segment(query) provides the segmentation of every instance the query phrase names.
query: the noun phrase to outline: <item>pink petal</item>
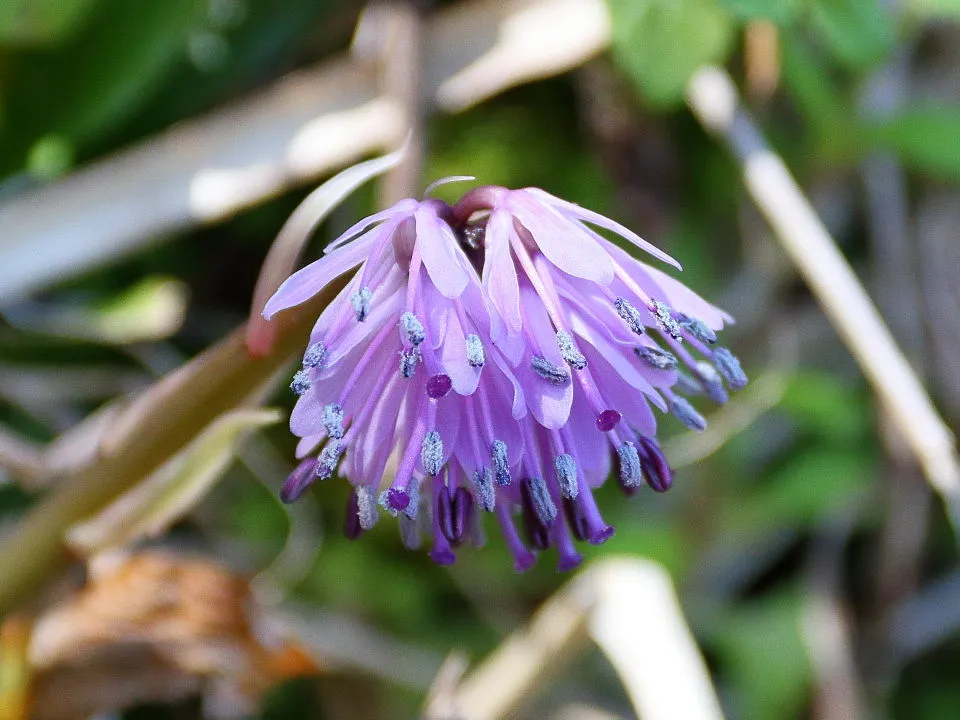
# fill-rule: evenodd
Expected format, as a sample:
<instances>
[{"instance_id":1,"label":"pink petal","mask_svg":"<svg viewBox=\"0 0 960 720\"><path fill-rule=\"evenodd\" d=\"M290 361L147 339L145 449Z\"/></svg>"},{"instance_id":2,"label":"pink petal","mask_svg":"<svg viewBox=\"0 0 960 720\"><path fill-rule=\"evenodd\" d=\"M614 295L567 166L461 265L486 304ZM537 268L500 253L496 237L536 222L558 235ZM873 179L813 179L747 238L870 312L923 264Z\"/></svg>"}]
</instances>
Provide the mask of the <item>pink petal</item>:
<instances>
[{"instance_id":1,"label":"pink petal","mask_svg":"<svg viewBox=\"0 0 960 720\"><path fill-rule=\"evenodd\" d=\"M556 197L538 188L526 188L525 191L535 195L543 201L559 209L566 215L604 228L621 236L655 257L677 268L682 269L679 263L669 255L654 245L643 239L622 225L602 215Z\"/></svg>"},{"instance_id":2,"label":"pink petal","mask_svg":"<svg viewBox=\"0 0 960 720\"><path fill-rule=\"evenodd\" d=\"M603 285L608 285L614 277L613 265L601 246L577 223L565 217L551 207L537 202L522 191L515 191L507 197L508 206L522 225L532 236L538 248L550 262L565 273Z\"/></svg>"},{"instance_id":3,"label":"pink petal","mask_svg":"<svg viewBox=\"0 0 960 720\"><path fill-rule=\"evenodd\" d=\"M263 309L263 316L269 320L278 312L300 304L310 299L336 278L361 264L370 252L370 241L362 240L351 244L345 248L317 260L298 271L285 280Z\"/></svg>"},{"instance_id":4,"label":"pink petal","mask_svg":"<svg viewBox=\"0 0 960 720\"><path fill-rule=\"evenodd\" d=\"M448 225L439 219L430 207L422 206L416 210L415 215L417 240L423 263L433 283L443 296L450 298L458 298L466 286L468 277L467 272L463 265L464 261L458 247L456 239Z\"/></svg>"},{"instance_id":5,"label":"pink petal","mask_svg":"<svg viewBox=\"0 0 960 720\"><path fill-rule=\"evenodd\" d=\"M361 220L328 244L324 250L325 255L331 253L343 244L348 242L371 226L382 221L399 216L412 214L419 203L412 199L405 199L391 207Z\"/></svg>"},{"instance_id":6,"label":"pink petal","mask_svg":"<svg viewBox=\"0 0 960 720\"><path fill-rule=\"evenodd\" d=\"M504 211L496 211L491 214L486 227L485 242L485 256L482 274L482 284L497 315L504 324L508 334L518 334L522 327L519 300L519 287L516 270L510 251L510 238L514 231L510 214ZM499 339L494 335L494 340Z\"/></svg>"}]
</instances>

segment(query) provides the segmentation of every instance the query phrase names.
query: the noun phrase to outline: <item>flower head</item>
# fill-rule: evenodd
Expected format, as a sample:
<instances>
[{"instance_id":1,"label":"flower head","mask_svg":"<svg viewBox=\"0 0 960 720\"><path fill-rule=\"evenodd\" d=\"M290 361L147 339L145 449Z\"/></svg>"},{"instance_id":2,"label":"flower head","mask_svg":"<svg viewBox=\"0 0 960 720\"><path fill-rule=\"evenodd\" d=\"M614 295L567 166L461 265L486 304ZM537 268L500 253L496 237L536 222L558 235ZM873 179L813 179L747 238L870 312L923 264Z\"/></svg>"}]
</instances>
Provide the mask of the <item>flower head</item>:
<instances>
[{"instance_id":1,"label":"flower head","mask_svg":"<svg viewBox=\"0 0 960 720\"><path fill-rule=\"evenodd\" d=\"M615 455L619 485L630 495L645 484L660 492L669 488L673 475L656 441L656 422L651 406L673 413L685 425L702 431L706 421L678 391L682 385L722 402L747 380L735 356L714 343L728 316L664 273L637 260L589 226L612 231L659 259L676 266L672 259L619 224L536 189L513 190L487 187L470 191L452 208L436 200L406 200L357 224L328 247L324 257L291 276L264 307L266 317L308 299L336 277L359 266L353 278L319 318L291 388L300 396L291 418L291 430L301 438L297 455L306 458L286 481L280 496L290 502L315 482L339 474L353 483L346 532L353 538L374 524L381 508L398 519L405 544L417 547L422 530L433 537L431 555L438 563L454 562L453 548L469 537L479 537L480 512L494 513L519 570L533 563L533 551L556 547L562 570L579 564L575 541L604 542L614 531L604 521L591 493L610 473Z\"/></svg>"}]
</instances>

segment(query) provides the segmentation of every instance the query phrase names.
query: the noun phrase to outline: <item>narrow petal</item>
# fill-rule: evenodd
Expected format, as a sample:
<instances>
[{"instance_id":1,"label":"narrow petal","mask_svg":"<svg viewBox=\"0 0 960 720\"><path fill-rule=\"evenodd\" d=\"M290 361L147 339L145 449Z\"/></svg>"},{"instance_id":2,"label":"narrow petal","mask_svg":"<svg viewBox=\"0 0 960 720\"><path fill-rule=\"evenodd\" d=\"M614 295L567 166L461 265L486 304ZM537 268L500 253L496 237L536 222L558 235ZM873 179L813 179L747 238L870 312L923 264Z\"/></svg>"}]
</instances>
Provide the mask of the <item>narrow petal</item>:
<instances>
[{"instance_id":1,"label":"narrow petal","mask_svg":"<svg viewBox=\"0 0 960 720\"><path fill-rule=\"evenodd\" d=\"M264 307L263 316L269 320L278 312L300 304L310 299L336 278L361 264L369 254L371 241L368 237L329 255L322 257L298 271L285 280Z\"/></svg>"},{"instance_id":2,"label":"narrow petal","mask_svg":"<svg viewBox=\"0 0 960 720\"><path fill-rule=\"evenodd\" d=\"M496 211L491 214L486 227L486 246L485 259L482 274L482 284L496 313L505 326L507 333L513 335L519 333L522 327L519 300L519 286L516 270L510 252L510 237L514 231L510 214L503 211Z\"/></svg>"},{"instance_id":3,"label":"narrow petal","mask_svg":"<svg viewBox=\"0 0 960 720\"><path fill-rule=\"evenodd\" d=\"M604 216L575 204L560 199L538 188L525 188L526 191L537 196L542 200L559 209L566 215L604 228L621 236L655 257L677 268L682 269L680 264L672 257L654 245L644 240L624 226Z\"/></svg>"},{"instance_id":4,"label":"narrow petal","mask_svg":"<svg viewBox=\"0 0 960 720\"><path fill-rule=\"evenodd\" d=\"M464 292L468 278L467 271L455 237L447 224L439 219L431 208L422 206L415 213L417 239L423 263L433 283L442 295L448 298L457 298Z\"/></svg>"}]
</instances>

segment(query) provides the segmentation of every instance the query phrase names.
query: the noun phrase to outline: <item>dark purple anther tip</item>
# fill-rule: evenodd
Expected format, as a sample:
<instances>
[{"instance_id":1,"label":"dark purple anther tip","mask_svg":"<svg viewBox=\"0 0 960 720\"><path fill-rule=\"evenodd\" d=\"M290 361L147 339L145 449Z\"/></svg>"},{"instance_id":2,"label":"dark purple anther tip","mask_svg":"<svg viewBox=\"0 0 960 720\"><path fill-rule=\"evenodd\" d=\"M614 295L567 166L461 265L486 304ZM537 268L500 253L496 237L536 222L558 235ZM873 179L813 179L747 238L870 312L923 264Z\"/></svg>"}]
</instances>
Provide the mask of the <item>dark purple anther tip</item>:
<instances>
[{"instance_id":1,"label":"dark purple anther tip","mask_svg":"<svg viewBox=\"0 0 960 720\"><path fill-rule=\"evenodd\" d=\"M436 506L435 510L437 522L444 537L451 542L455 542L452 502L450 494L446 486L440 485L435 494L436 498Z\"/></svg>"},{"instance_id":2,"label":"dark purple anther tip","mask_svg":"<svg viewBox=\"0 0 960 720\"><path fill-rule=\"evenodd\" d=\"M622 417L621 413L616 410L610 409L600 412L596 419L596 427L602 432L607 432L613 430L620 421Z\"/></svg>"},{"instance_id":3,"label":"dark purple anther tip","mask_svg":"<svg viewBox=\"0 0 960 720\"><path fill-rule=\"evenodd\" d=\"M652 489L658 492L665 492L672 486L672 471L658 444L647 436L639 436L638 441L638 452L640 456L643 475Z\"/></svg>"},{"instance_id":4,"label":"dark purple anther tip","mask_svg":"<svg viewBox=\"0 0 960 720\"><path fill-rule=\"evenodd\" d=\"M578 553L561 555L557 565L557 572L567 572L575 569L583 562L583 557Z\"/></svg>"},{"instance_id":5,"label":"dark purple anther tip","mask_svg":"<svg viewBox=\"0 0 960 720\"><path fill-rule=\"evenodd\" d=\"M469 491L463 487L458 487L454 494L452 505L452 537L448 538L453 545L459 545L465 538L469 527L470 515L473 509L473 498Z\"/></svg>"},{"instance_id":6,"label":"dark purple anther tip","mask_svg":"<svg viewBox=\"0 0 960 720\"><path fill-rule=\"evenodd\" d=\"M404 489L398 488L390 488L388 492L386 501L388 506L392 509L398 511L406 510L410 503L410 496Z\"/></svg>"},{"instance_id":7,"label":"dark purple anther tip","mask_svg":"<svg viewBox=\"0 0 960 720\"><path fill-rule=\"evenodd\" d=\"M429 556L434 563L441 566L448 566L454 564L456 561L456 556L452 551L444 549L443 550L435 549L429 553Z\"/></svg>"},{"instance_id":8,"label":"dark purple anther tip","mask_svg":"<svg viewBox=\"0 0 960 720\"><path fill-rule=\"evenodd\" d=\"M582 541L587 539L588 531L585 515L578 499L564 498L563 503L564 513L571 531L576 539Z\"/></svg>"},{"instance_id":9,"label":"dark purple anther tip","mask_svg":"<svg viewBox=\"0 0 960 720\"><path fill-rule=\"evenodd\" d=\"M430 377L426 383L426 390L429 397L433 399L439 399L447 395L452 388L452 380L447 374L439 374Z\"/></svg>"},{"instance_id":10,"label":"dark purple anther tip","mask_svg":"<svg viewBox=\"0 0 960 720\"><path fill-rule=\"evenodd\" d=\"M536 563L536 555L529 551L524 550L524 551L515 557L514 568L517 573L522 573L526 571Z\"/></svg>"},{"instance_id":11,"label":"dark purple anther tip","mask_svg":"<svg viewBox=\"0 0 960 720\"><path fill-rule=\"evenodd\" d=\"M351 491L346 507L344 527L344 534L348 539L353 540L358 538L362 534L363 530L360 524L359 515L359 503L357 494L355 489Z\"/></svg>"},{"instance_id":12,"label":"dark purple anther tip","mask_svg":"<svg viewBox=\"0 0 960 720\"><path fill-rule=\"evenodd\" d=\"M604 543L615 534L615 530L612 526L604 525L591 535L588 539L589 543L593 545L599 545Z\"/></svg>"},{"instance_id":13,"label":"dark purple anther tip","mask_svg":"<svg viewBox=\"0 0 960 720\"><path fill-rule=\"evenodd\" d=\"M288 477L284 482L280 490L279 495L282 502L288 504L293 502L300 498L303 494L313 483L316 480L315 471L317 464L317 458L307 458L301 462L298 466Z\"/></svg>"}]
</instances>

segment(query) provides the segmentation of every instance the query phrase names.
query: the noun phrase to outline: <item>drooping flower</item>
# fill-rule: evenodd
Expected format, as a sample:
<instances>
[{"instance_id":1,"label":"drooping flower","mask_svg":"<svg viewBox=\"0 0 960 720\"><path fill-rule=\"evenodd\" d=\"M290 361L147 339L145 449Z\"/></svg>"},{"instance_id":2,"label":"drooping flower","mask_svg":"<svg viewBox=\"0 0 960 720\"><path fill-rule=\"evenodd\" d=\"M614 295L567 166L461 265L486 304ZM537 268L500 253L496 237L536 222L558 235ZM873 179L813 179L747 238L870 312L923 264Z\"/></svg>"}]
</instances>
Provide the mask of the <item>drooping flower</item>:
<instances>
[{"instance_id":1,"label":"drooping flower","mask_svg":"<svg viewBox=\"0 0 960 720\"><path fill-rule=\"evenodd\" d=\"M283 485L282 498L292 502L314 483L339 473L353 484L345 529L352 538L377 522L379 506L398 518L404 543L416 548L422 530L433 536L431 556L440 564L454 561L452 547L479 534L479 510L494 513L519 570L533 563L532 549L557 548L561 570L579 564L575 540L602 543L614 532L604 521L591 493L609 474L616 454L618 484L630 495L645 484L660 492L669 488L673 475L656 441L656 421L650 405L672 413L688 426L702 431L706 421L677 390L682 387L721 401L747 381L734 355L713 343L728 317L669 276L637 260L589 227L588 223L616 233L663 261L676 262L617 223L536 189L515 190L487 187L470 191L452 208L434 199L404 201L355 225L327 248L325 256L290 277L264 307L265 317L305 301L340 275L358 266L358 271L318 320L291 388L300 396L291 418L291 430L301 438L297 457L306 457Z\"/></svg>"}]
</instances>

